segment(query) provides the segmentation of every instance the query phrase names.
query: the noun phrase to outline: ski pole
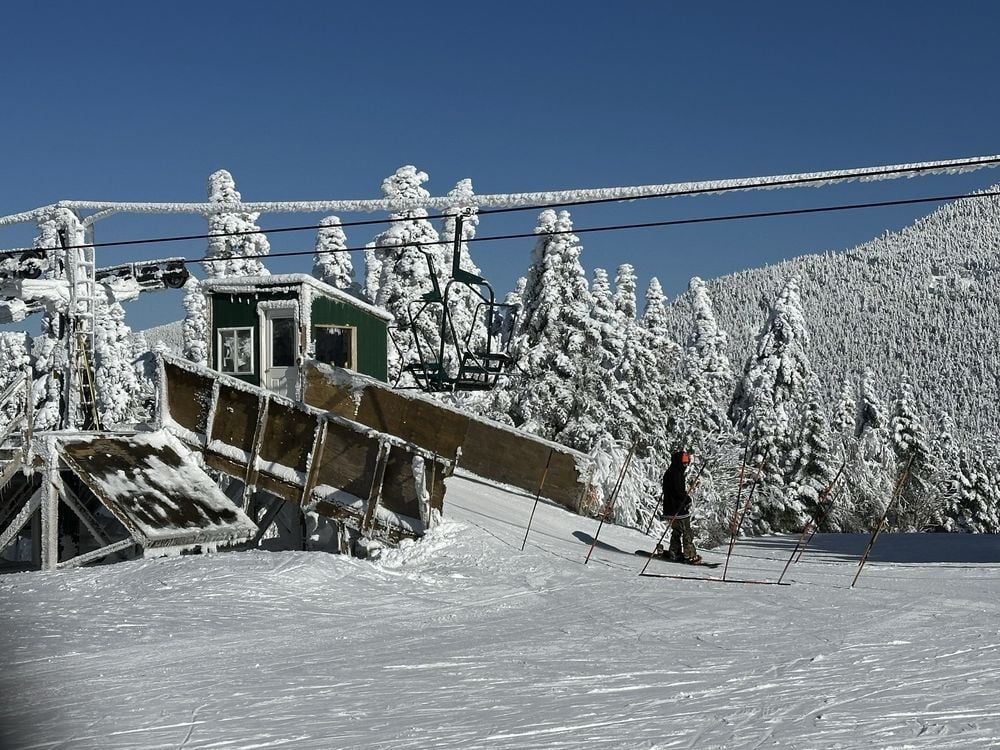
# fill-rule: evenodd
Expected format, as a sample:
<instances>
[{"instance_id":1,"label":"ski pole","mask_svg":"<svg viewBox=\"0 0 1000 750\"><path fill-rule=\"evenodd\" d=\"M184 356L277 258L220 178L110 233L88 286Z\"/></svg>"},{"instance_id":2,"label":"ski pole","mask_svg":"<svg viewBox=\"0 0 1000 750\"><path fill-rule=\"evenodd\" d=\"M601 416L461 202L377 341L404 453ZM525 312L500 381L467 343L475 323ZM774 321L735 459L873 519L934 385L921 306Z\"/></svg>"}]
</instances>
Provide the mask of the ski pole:
<instances>
[{"instance_id":1,"label":"ski pole","mask_svg":"<svg viewBox=\"0 0 1000 750\"><path fill-rule=\"evenodd\" d=\"M816 518L810 518L805 525L795 546L777 582L781 582L790 565L793 561L798 562L802 554L818 528L827 515L832 506L832 499L824 504L846 465L846 458L834 478L819 495L817 506L820 511Z\"/></svg>"},{"instance_id":2,"label":"ski pole","mask_svg":"<svg viewBox=\"0 0 1000 750\"><path fill-rule=\"evenodd\" d=\"M722 579L726 581L726 576L731 555L735 545L736 539L742 527L745 517L749 510L754 492L759 483L766 461L762 461L758 467L756 474L748 492L747 498L742 510L738 515L738 521L734 520L730 544L728 550Z\"/></svg>"},{"instance_id":3,"label":"ski pole","mask_svg":"<svg viewBox=\"0 0 1000 750\"><path fill-rule=\"evenodd\" d=\"M850 587L853 589L858 580L862 570L878 537L884 528L890 510L900 496L914 456L912 452L906 465L900 475L895 487L892 495L878 523L875 527L867 546L859 562L858 569Z\"/></svg>"},{"instance_id":4,"label":"ski pole","mask_svg":"<svg viewBox=\"0 0 1000 750\"><path fill-rule=\"evenodd\" d=\"M525 547L533 517L535 513L544 484L546 480L553 452L553 449L551 449L542 475L528 522L524 539L521 546L521 551L523 551Z\"/></svg>"},{"instance_id":5,"label":"ski pole","mask_svg":"<svg viewBox=\"0 0 1000 750\"><path fill-rule=\"evenodd\" d=\"M623 483L625 475L631 461L635 446L633 444L630 448L623 465L614 489L602 516L590 548L585 559L585 564L587 564L596 545L602 527L605 521L613 507L619 491Z\"/></svg>"}]
</instances>

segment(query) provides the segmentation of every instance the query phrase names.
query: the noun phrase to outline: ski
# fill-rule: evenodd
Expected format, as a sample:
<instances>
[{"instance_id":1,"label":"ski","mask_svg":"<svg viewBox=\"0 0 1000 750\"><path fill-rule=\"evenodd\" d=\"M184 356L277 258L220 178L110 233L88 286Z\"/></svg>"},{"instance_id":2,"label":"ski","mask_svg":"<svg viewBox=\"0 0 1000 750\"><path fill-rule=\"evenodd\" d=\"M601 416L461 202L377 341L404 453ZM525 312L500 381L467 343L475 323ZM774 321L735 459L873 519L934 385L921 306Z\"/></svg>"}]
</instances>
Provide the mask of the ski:
<instances>
[{"instance_id":1,"label":"ski","mask_svg":"<svg viewBox=\"0 0 1000 750\"><path fill-rule=\"evenodd\" d=\"M669 563L679 564L694 567L704 567L712 569L720 567L720 563L708 562L703 561L696 563L692 563L681 560L673 560L663 555L658 555L646 550L636 550L635 553L637 556L650 557L654 559Z\"/></svg>"},{"instance_id":2,"label":"ski","mask_svg":"<svg viewBox=\"0 0 1000 750\"><path fill-rule=\"evenodd\" d=\"M727 583L736 584L791 586L791 582L770 581L766 580L740 579L725 578L710 576L692 576L676 574L646 573L641 573L640 576L645 577L668 578L672 579Z\"/></svg>"}]
</instances>

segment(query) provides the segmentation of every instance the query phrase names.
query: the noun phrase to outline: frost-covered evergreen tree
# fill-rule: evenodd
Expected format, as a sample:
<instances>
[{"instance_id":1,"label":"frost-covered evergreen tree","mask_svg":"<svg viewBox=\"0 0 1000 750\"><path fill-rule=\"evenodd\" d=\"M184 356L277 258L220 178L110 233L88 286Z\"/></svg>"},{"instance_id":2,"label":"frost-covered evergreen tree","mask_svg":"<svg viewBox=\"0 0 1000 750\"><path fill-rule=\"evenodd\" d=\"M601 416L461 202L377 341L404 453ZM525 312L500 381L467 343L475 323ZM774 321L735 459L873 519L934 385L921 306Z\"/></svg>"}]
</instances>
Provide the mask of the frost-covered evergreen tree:
<instances>
[{"instance_id":1,"label":"frost-covered evergreen tree","mask_svg":"<svg viewBox=\"0 0 1000 750\"><path fill-rule=\"evenodd\" d=\"M935 500L932 478L936 470L931 454L926 429L918 412L911 384L905 377L901 382L889 424L892 446L900 472L897 505L897 528L901 531L918 531L933 515L932 506Z\"/></svg>"},{"instance_id":2,"label":"frost-covered evergreen tree","mask_svg":"<svg viewBox=\"0 0 1000 750\"><path fill-rule=\"evenodd\" d=\"M320 221L320 228L317 232L313 270L312 275L321 281L341 290L349 290L353 282L353 265L350 253L346 251L347 240L338 217L329 215Z\"/></svg>"},{"instance_id":3,"label":"frost-covered evergreen tree","mask_svg":"<svg viewBox=\"0 0 1000 750\"><path fill-rule=\"evenodd\" d=\"M785 492L785 478L789 456L793 453L807 405L817 392L817 382L807 355L809 341L799 296L798 280L793 277L785 285L771 307L765 324L757 338L756 352L748 361L730 409L731 418L747 435L754 448L753 465L761 467L761 485L758 491L756 530L799 528L804 521L802 504Z\"/></svg>"},{"instance_id":4,"label":"frost-covered evergreen tree","mask_svg":"<svg viewBox=\"0 0 1000 750\"><path fill-rule=\"evenodd\" d=\"M391 224L368 245L373 263L379 270L378 280L374 283L369 279L367 286L375 304L391 312L397 325L408 333L396 339L400 352L394 346L389 349L389 379L392 383L401 374L403 366L419 360L417 337L426 362L436 361L440 346L440 307L428 307L411 322L410 303L419 301L422 296L433 289L428 258L439 279L442 271L440 237L427 218L427 210L419 206L405 208L390 214ZM429 197L429 192L421 186L429 179L427 174L407 164L382 182L383 197L405 203L417 203ZM409 384L405 377L401 385Z\"/></svg>"},{"instance_id":5,"label":"frost-covered evergreen tree","mask_svg":"<svg viewBox=\"0 0 1000 750\"><path fill-rule=\"evenodd\" d=\"M867 370L862 379L857 426L857 458L852 463L852 470L848 480L857 517L855 524L857 530L868 530L872 524L880 518L891 498L898 475L897 462L892 448L886 407L877 392L872 373Z\"/></svg>"},{"instance_id":6,"label":"frost-covered evergreen tree","mask_svg":"<svg viewBox=\"0 0 1000 750\"><path fill-rule=\"evenodd\" d=\"M255 222L260 217L258 212L242 212L230 210L211 214L209 218L209 235L215 235L209 240L207 254L208 260L202 264L209 278L241 276L261 276L269 274L261 259L269 253L269 242ZM241 196L230 173L225 170L218 170L208 177L208 199L210 203L220 205L240 203Z\"/></svg>"},{"instance_id":7,"label":"frost-covered evergreen tree","mask_svg":"<svg viewBox=\"0 0 1000 750\"><path fill-rule=\"evenodd\" d=\"M631 264L621 264L617 270L614 300L615 308L624 322L625 331L624 348L615 372L619 396L625 407L622 417L621 437L631 444L635 444L641 458L648 455L654 440L663 436L667 430L665 415L661 408L660 375L651 335L635 318L637 308L636 291L637 285L635 272Z\"/></svg>"},{"instance_id":8,"label":"frost-covered evergreen tree","mask_svg":"<svg viewBox=\"0 0 1000 750\"><path fill-rule=\"evenodd\" d=\"M853 438L857 436L857 424L858 406L854 386L849 380L845 380L843 384L833 412L832 427L835 433L842 439L848 437Z\"/></svg>"},{"instance_id":9,"label":"frost-covered evergreen tree","mask_svg":"<svg viewBox=\"0 0 1000 750\"><path fill-rule=\"evenodd\" d=\"M114 298L99 296L95 329L94 381L99 419L103 428L118 426L134 422L133 401L138 393L139 386L133 364L131 330L125 322L125 311Z\"/></svg>"},{"instance_id":10,"label":"frost-covered evergreen tree","mask_svg":"<svg viewBox=\"0 0 1000 750\"><path fill-rule=\"evenodd\" d=\"M4 391L16 381L24 378L30 359L28 353L28 337L26 333L20 332L0 332L0 392ZM21 397L16 397L6 404L0 411L0 429L6 428L11 419L23 412Z\"/></svg>"},{"instance_id":11,"label":"frost-covered evergreen tree","mask_svg":"<svg viewBox=\"0 0 1000 750\"><path fill-rule=\"evenodd\" d=\"M580 260L581 248L578 238L572 234L572 224L569 213L546 210L540 214L535 232L540 236L532 252L523 298L523 312L519 329L513 340L512 351L519 370L510 412L514 424L547 438L555 438L565 429L576 407L575 385L580 373L580 364L586 353L584 349L591 305L589 291Z\"/></svg>"},{"instance_id":12,"label":"frost-covered evergreen tree","mask_svg":"<svg viewBox=\"0 0 1000 750\"><path fill-rule=\"evenodd\" d=\"M699 277L693 277L689 284L694 324L693 332L687 342L684 354L684 392L680 410L683 416L683 434L689 446L704 446L709 435L719 435L729 430L731 425L725 411L732 396L735 378L727 353L727 335L718 325L705 284Z\"/></svg>"},{"instance_id":13,"label":"frost-covered evergreen tree","mask_svg":"<svg viewBox=\"0 0 1000 750\"><path fill-rule=\"evenodd\" d=\"M622 439L626 406L620 396L616 370L624 349L626 326L613 302L608 274L604 269L596 268L593 272L590 294L591 306L589 320L583 332L584 337L583 350L589 354L580 363L575 391L576 399L575 407L562 434L562 440L569 446L585 452L591 451L597 443L609 439L613 441Z\"/></svg>"},{"instance_id":14,"label":"frost-covered evergreen tree","mask_svg":"<svg viewBox=\"0 0 1000 750\"><path fill-rule=\"evenodd\" d=\"M1000 529L1000 518L998 518L998 500L996 484L992 478L989 465L980 452L966 449L961 452L952 495L953 499L947 513L945 525L949 531L980 533L997 533Z\"/></svg>"},{"instance_id":15,"label":"frost-covered evergreen tree","mask_svg":"<svg viewBox=\"0 0 1000 750\"><path fill-rule=\"evenodd\" d=\"M683 386L682 380L680 347L673 339L667 326L663 291L658 279L653 277L647 286L640 326L645 331L655 362L654 411L650 416L655 420L649 424L650 434L646 440L661 463L668 461L670 455L680 444L690 448L700 447L698 443L682 432L678 423L678 415L681 410Z\"/></svg>"},{"instance_id":16,"label":"frost-covered evergreen tree","mask_svg":"<svg viewBox=\"0 0 1000 750\"><path fill-rule=\"evenodd\" d=\"M822 496L830 485L836 471L831 462L832 451L826 417L817 399L813 398L807 405L805 418L801 428L801 434L795 442L793 451L790 457L790 469L787 480L788 492L793 502L799 505L814 518L823 515L824 508L820 506ZM824 507L829 500L823 497L822 502Z\"/></svg>"},{"instance_id":17,"label":"frost-covered evergreen tree","mask_svg":"<svg viewBox=\"0 0 1000 750\"><path fill-rule=\"evenodd\" d=\"M34 381L32 387L33 395L35 428L41 430L59 428L63 419L63 394L62 379L67 370L68 356L63 336L66 323L60 309L46 308L42 313L40 323L40 334L32 339L31 354ZM60 269L65 263L65 252L61 250L59 232L64 231L68 237L81 236L82 228L78 217L68 209L58 208L45 214L38 222L38 234L34 240L33 247L44 251L49 260L48 266L44 274L45 278L57 280L65 273Z\"/></svg>"},{"instance_id":18,"label":"frost-covered evergreen tree","mask_svg":"<svg viewBox=\"0 0 1000 750\"><path fill-rule=\"evenodd\" d=\"M208 365L208 343L207 303L200 282L192 275L185 283L184 290L183 304L185 311L185 315L182 326L184 344L183 353L186 358L196 364L204 366Z\"/></svg>"},{"instance_id":19,"label":"frost-covered evergreen tree","mask_svg":"<svg viewBox=\"0 0 1000 750\"><path fill-rule=\"evenodd\" d=\"M941 412L938 416L936 433L931 441L931 452L934 471L930 481L932 498L929 508L929 516L926 521L927 528L945 528L946 524L945 519L949 508L953 508L956 498L955 494L958 484L957 479L960 453L960 449L954 438L954 425L948 412Z\"/></svg>"}]
</instances>

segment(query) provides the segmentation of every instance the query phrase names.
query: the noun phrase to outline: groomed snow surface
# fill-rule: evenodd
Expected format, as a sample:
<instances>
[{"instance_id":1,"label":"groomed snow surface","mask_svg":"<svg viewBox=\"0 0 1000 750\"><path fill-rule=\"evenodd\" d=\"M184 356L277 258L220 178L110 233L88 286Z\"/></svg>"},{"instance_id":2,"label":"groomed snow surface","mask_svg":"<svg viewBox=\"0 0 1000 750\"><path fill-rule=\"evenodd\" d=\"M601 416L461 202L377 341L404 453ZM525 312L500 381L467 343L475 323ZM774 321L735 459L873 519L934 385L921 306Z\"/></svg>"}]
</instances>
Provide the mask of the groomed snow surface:
<instances>
[{"instance_id":1,"label":"groomed snow surface","mask_svg":"<svg viewBox=\"0 0 1000 750\"><path fill-rule=\"evenodd\" d=\"M524 553L520 549L533 499L458 476L449 479L445 522L422 542L389 552L377 563L320 553L246 552L127 562L95 568L0 576L0 728L2 748L316 748L866 748L987 748L1000 744L998 579L1000 542L990 536L924 535L882 537L855 590L849 588L865 538L821 535L787 577L790 587L637 577L644 561L632 552L654 543L634 530L604 526L589 565L582 565L597 523L545 503L539 504ZM775 537L739 542L730 565L729 578L776 580L793 540ZM720 576L714 571L654 561L647 572ZM724 560L724 549L705 552L708 561Z\"/></svg>"}]
</instances>

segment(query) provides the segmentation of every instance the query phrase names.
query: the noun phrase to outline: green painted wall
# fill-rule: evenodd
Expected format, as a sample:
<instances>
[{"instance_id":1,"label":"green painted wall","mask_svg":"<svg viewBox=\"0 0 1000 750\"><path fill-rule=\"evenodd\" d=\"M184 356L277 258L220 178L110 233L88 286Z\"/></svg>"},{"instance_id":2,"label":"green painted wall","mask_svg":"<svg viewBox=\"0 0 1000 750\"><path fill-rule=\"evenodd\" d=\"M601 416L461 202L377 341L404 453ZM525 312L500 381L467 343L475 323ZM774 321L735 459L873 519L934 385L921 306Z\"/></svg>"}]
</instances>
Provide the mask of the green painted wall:
<instances>
[{"instance_id":1,"label":"green painted wall","mask_svg":"<svg viewBox=\"0 0 1000 750\"><path fill-rule=\"evenodd\" d=\"M349 304L324 297L313 297L312 312L312 325L338 325L353 326L357 328L357 371L383 381L387 380L387 325L385 321ZM314 333L310 331L310 340L314 339Z\"/></svg>"},{"instance_id":2,"label":"green painted wall","mask_svg":"<svg viewBox=\"0 0 1000 750\"><path fill-rule=\"evenodd\" d=\"M387 380L387 325L385 321L349 304L324 297L314 296L311 313L312 325L337 325L352 326L357 329L357 371L383 381ZM261 385L260 358L260 327L257 306L259 302L268 301L300 299L299 289L236 294L218 293L212 295L211 363L215 370L220 370L220 356L217 348L219 328L252 327L254 337L252 374L233 376L257 386ZM313 331L309 331L310 341L314 339Z\"/></svg>"}]
</instances>

